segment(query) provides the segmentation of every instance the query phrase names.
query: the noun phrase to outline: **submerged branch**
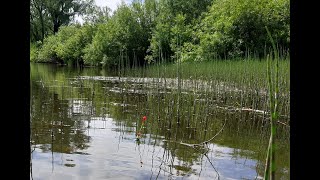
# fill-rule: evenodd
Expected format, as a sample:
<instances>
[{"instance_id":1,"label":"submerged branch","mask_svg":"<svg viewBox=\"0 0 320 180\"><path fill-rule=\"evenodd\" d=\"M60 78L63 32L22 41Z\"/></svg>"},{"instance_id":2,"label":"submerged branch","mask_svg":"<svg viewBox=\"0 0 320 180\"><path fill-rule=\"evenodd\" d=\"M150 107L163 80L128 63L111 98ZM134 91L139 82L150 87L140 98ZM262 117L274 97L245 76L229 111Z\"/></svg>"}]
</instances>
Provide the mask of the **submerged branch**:
<instances>
[{"instance_id":1,"label":"submerged branch","mask_svg":"<svg viewBox=\"0 0 320 180\"><path fill-rule=\"evenodd\" d=\"M207 144L220 134L224 128L226 123L226 118L225 121L222 127L213 137L206 141L200 143L194 144L185 143L181 141L180 143L179 141L179 144L194 148L197 147L201 147Z\"/></svg>"},{"instance_id":2,"label":"submerged branch","mask_svg":"<svg viewBox=\"0 0 320 180\"><path fill-rule=\"evenodd\" d=\"M231 106L228 107L216 106L217 108L225 110L234 111L247 111L263 114L267 115L270 114L269 112L261 110L249 108L244 107L240 108L235 107ZM290 125L287 124L278 120L277 123L281 124L290 128ZM288 118L291 118L285 115L280 115L280 116Z\"/></svg>"}]
</instances>

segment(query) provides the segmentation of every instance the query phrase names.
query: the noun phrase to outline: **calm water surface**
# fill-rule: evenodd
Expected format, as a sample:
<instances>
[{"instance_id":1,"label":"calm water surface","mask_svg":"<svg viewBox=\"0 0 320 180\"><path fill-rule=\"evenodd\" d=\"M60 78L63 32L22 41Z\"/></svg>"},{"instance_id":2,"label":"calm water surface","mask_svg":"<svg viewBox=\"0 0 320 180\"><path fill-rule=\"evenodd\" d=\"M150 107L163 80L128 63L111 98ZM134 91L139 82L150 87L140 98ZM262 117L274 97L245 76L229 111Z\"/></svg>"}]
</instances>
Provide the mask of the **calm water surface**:
<instances>
[{"instance_id":1,"label":"calm water surface","mask_svg":"<svg viewBox=\"0 0 320 180\"><path fill-rule=\"evenodd\" d=\"M198 88L199 83L184 81L182 86L177 87L177 81L173 79L122 76L120 78L115 74L96 68L87 68L80 70L60 66L40 64L31 64L31 161L30 178L37 180L57 179L61 180L82 179L198 179L262 179L269 133L269 127L265 120L267 116L259 111L239 111L228 106L231 102L238 101L238 97L224 102L211 87ZM282 179L289 179L290 167L289 157L290 153L287 127L280 127L279 132L282 136L278 138L277 151L277 178ZM148 118L144 127L140 141L136 141L136 134L141 126L141 119L145 114ZM193 146L189 144L196 144L207 140L216 135L225 123L224 130L204 147Z\"/></svg>"}]
</instances>

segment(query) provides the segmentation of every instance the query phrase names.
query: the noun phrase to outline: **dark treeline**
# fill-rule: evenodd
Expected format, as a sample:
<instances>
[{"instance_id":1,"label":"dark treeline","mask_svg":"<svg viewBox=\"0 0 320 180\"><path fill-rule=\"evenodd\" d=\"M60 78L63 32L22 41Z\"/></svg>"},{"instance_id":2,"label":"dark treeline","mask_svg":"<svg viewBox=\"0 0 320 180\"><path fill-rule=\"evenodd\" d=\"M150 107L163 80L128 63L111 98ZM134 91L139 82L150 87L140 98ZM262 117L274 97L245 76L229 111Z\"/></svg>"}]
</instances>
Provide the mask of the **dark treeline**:
<instances>
[{"instance_id":1,"label":"dark treeline","mask_svg":"<svg viewBox=\"0 0 320 180\"><path fill-rule=\"evenodd\" d=\"M31 46L30 59L34 62L57 62L65 64L72 64L99 65L111 67L121 65L139 66L145 63L153 63L166 59L167 62L179 59L183 62L190 61L203 61L215 59L223 59L244 58L249 54L259 58L264 57L271 44L266 32L265 25L269 29L280 50L288 53L290 40L290 0L187 0L135 0L129 5L122 2L111 15L109 7L102 8L95 5L92 0L73 1L69 0L31 0L31 13L30 17L31 25L30 34ZM82 16L84 21L83 25L75 22L74 18L77 14Z\"/></svg>"}]
</instances>

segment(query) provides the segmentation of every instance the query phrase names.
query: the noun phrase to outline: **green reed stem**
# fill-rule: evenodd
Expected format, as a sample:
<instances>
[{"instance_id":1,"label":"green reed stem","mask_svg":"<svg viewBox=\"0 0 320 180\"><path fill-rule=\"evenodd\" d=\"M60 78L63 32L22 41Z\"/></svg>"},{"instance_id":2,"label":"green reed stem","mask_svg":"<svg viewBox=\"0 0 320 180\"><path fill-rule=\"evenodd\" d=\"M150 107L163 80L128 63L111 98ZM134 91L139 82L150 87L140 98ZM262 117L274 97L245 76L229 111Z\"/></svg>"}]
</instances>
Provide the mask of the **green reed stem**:
<instances>
[{"instance_id":1,"label":"green reed stem","mask_svg":"<svg viewBox=\"0 0 320 180\"><path fill-rule=\"evenodd\" d=\"M277 108L277 97L279 89L279 80L278 82L279 76L279 63L277 50L275 44L269 31L267 27L265 27L272 44L274 55L274 56L276 63L276 71L275 84L273 84L272 79L272 72L271 65L272 67L271 60L273 59L267 58L267 70L269 93L269 98L271 118L271 131L266 162L266 166L265 170L264 179L267 180L272 179L270 180L275 180L276 165L275 160L275 141L277 121L278 117Z\"/></svg>"}]
</instances>

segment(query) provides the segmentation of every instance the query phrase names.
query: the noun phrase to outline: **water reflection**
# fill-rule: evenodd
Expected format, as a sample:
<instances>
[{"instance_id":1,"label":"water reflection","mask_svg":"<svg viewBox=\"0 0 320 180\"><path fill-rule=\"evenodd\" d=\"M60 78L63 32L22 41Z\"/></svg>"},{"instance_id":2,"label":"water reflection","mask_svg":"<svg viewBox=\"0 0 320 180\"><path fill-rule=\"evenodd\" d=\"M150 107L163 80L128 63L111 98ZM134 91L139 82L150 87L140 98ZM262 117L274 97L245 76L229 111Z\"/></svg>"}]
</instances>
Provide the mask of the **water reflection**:
<instances>
[{"instance_id":1,"label":"water reflection","mask_svg":"<svg viewBox=\"0 0 320 180\"><path fill-rule=\"evenodd\" d=\"M33 179L165 179L262 179L268 132L268 124L264 115L250 111L237 111L218 107L227 107L216 92L200 91L192 88L181 90L186 93L177 94L173 84L159 86L156 79L113 78L112 74L107 78L102 78L99 71L93 69L85 69L81 72L62 67L56 68L46 65L31 65L31 111L32 173ZM279 144L278 159L278 176L284 179L289 179L289 146L288 139L284 136ZM187 146L184 144L196 144L207 140L214 136L221 128L225 121L226 125L221 134L207 144L207 149L196 147ZM136 130L140 128L142 115L149 116L140 141L136 142ZM279 128L279 132L286 133L286 128Z\"/></svg>"}]
</instances>

